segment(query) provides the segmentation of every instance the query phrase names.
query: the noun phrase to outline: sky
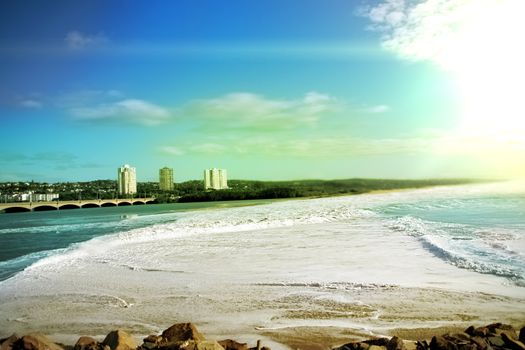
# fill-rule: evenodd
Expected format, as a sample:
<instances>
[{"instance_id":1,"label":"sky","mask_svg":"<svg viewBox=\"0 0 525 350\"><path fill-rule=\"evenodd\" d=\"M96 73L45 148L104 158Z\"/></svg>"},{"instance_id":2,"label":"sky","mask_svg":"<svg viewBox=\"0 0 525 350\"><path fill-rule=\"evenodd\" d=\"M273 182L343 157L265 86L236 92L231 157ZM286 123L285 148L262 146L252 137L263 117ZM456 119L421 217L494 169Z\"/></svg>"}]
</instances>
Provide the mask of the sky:
<instances>
[{"instance_id":1,"label":"sky","mask_svg":"<svg viewBox=\"0 0 525 350\"><path fill-rule=\"evenodd\" d=\"M116 178L117 167L127 163L137 168L137 181L157 181L160 167L174 168L176 182L202 178L203 169L215 167L227 169L229 179L286 180L290 179L383 178L510 178L525 177L525 55L523 46L525 2L521 0L361 0L170 1L75 1L0 1L0 181L84 181Z\"/></svg>"}]
</instances>

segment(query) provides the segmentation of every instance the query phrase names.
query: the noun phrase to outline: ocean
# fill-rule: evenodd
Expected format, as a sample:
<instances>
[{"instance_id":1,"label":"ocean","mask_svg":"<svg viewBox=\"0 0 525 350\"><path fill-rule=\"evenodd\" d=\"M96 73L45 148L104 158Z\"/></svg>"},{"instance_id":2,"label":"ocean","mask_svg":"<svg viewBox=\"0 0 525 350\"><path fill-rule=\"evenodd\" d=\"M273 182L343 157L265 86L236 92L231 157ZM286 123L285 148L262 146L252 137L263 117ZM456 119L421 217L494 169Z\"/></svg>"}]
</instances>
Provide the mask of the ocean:
<instances>
[{"instance_id":1,"label":"ocean","mask_svg":"<svg viewBox=\"0 0 525 350\"><path fill-rule=\"evenodd\" d=\"M427 188L327 198L270 202L200 203L7 214L0 216L0 336L36 330L67 341L79 334L102 336L117 326L144 335L157 333L175 322L192 321L207 334L248 340L274 330L293 327L346 327L378 335L393 327L427 327L498 321L522 324L525 320L525 184L515 182Z\"/></svg>"}]
</instances>

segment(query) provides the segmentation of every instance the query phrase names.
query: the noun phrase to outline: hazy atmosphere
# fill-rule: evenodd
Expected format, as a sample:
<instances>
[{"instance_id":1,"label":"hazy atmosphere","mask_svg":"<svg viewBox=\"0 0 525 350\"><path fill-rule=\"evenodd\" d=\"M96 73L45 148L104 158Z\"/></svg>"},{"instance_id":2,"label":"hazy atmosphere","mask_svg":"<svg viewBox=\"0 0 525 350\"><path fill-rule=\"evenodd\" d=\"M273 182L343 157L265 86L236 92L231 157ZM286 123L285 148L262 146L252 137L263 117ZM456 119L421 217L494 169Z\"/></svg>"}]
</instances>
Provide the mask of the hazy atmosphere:
<instances>
[{"instance_id":1,"label":"hazy atmosphere","mask_svg":"<svg viewBox=\"0 0 525 350\"><path fill-rule=\"evenodd\" d=\"M52 1L3 1L0 6L0 107L1 128L0 181L77 181L115 178L116 168L127 162L137 168L137 181L156 181L159 167L174 167L176 181L201 178L203 168L226 167L230 178L268 179L376 177L383 178L460 177L516 178L525 175L525 152L524 91L521 87L525 77L522 35L525 30L521 15L525 8L523 1L308 1L269 1L202 1Z\"/></svg>"}]
</instances>

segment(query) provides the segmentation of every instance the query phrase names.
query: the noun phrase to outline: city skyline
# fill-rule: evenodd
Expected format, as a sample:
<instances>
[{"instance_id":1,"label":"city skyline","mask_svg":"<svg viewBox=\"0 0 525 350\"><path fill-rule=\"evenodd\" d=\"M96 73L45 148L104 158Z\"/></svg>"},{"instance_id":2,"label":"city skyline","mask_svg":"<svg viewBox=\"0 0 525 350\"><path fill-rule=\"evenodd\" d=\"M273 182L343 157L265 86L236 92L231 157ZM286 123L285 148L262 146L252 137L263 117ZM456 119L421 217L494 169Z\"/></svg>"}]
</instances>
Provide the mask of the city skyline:
<instances>
[{"instance_id":1,"label":"city skyline","mask_svg":"<svg viewBox=\"0 0 525 350\"><path fill-rule=\"evenodd\" d=\"M114 178L114 165L128 162L145 171L140 174L142 181L156 181L160 164L176 168L178 181L201 178L200 171L216 164L242 179L267 180L367 178L525 178L525 128L522 83L525 79L525 53L520 44L525 27L518 15L525 11L525 2L513 0L404 1L382 0L351 2L343 0L320 1L308 0L249 2L190 2L104 1L74 2L59 0L49 3L33 0L21 2L8 1L0 3L0 116L2 123L0 181L79 181Z\"/></svg>"}]
</instances>

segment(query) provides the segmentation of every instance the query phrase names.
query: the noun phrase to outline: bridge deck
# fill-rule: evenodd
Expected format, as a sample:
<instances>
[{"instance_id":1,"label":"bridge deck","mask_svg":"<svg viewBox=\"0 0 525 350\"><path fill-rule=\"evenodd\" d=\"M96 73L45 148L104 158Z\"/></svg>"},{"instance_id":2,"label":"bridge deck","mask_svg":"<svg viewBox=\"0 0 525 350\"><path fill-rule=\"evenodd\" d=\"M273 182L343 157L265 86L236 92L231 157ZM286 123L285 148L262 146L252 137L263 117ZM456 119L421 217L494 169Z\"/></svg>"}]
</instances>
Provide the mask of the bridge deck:
<instances>
[{"instance_id":1,"label":"bridge deck","mask_svg":"<svg viewBox=\"0 0 525 350\"><path fill-rule=\"evenodd\" d=\"M149 204L155 201L155 197L149 197L147 198L119 199L104 199L82 200L60 201L49 201L27 202L20 202L0 203L0 211L9 212L16 209L23 211L44 210L58 210L63 209L86 208L108 206L134 205L141 204Z\"/></svg>"}]
</instances>

